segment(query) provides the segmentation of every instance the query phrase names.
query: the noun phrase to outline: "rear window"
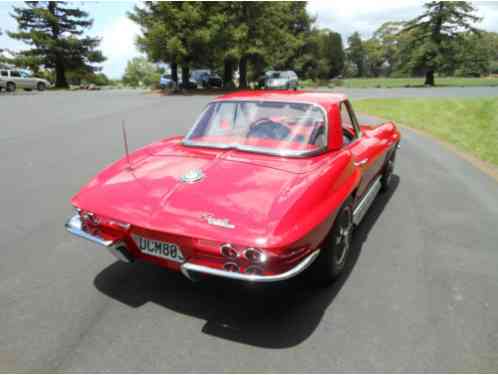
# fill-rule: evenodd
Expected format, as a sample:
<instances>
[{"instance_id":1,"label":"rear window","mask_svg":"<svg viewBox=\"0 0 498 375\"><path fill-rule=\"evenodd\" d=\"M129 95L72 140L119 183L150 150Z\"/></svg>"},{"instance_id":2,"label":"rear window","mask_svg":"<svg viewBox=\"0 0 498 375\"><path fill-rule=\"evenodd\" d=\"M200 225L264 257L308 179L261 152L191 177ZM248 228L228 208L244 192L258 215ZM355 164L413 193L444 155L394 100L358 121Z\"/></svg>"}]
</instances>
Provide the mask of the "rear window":
<instances>
[{"instance_id":1,"label":"rear window","mask_svg":"<svg viewBox=\"0 0 498 375\"><path fill-rule=\"evenodd\" d=\"M184 144L190 145L219 148L234 148L246 151L273 154L284 154L290 156L298 156L323 149L326 145L326 121L325 114L321 108L312 104L305 103L285 102L225 101L210 103L202 114L197 122L184 140Z\"/></svg>"}]
</instances>

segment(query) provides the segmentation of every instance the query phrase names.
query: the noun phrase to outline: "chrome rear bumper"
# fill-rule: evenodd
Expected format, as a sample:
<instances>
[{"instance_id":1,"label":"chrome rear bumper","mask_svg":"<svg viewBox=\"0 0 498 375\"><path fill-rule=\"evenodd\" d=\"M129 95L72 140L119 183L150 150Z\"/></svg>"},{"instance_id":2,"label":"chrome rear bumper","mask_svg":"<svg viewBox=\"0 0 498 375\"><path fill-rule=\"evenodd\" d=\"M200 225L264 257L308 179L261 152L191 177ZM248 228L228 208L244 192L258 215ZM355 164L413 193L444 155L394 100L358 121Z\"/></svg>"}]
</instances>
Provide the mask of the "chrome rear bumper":
<instances>
[{"instance_id":1,"label":"chrome rear bumper","mask_svg":"<svg viewBox=\"0 0 498 375\"><path fill-rule=\"evenodd\" d=\"M107 248L109 252L113 255L118 259L125 262L130 262L134 259L129 255L125 245L120 239L114 240L106 240L96 235L89 234L83 230L80 215L76 214L69 218L65 224L65 227L67 231L74 235L85 239Z\"/></svg>"},{"instance_id":2,"label":"chrome rear bumper","mask_svg":"<svg viewBox=\"0 0 498 375\"><path fill-rule=\"evenodd\" d=\"M199 273L243 281L250 282L274 282L283 281L295 277L309 267L318 256L321 249L317 249L288 271L280 274L267 276L262 275L246 274L222 270L186 262L181 265L181 271L189 280L194 280L194 276L190 273ZM88 240L104 247L113 255L120 260L126 262L130 262L134 260L129 254L126 246L121 239L113 240L106 240L96 235L89 234L83 230L80 216L77 214L68 219L65 225L67 231L76 236Z\"/></svg>"},{"instance_id":3,"label":"chrome rear bumper","mask_svg":"<svg viewBox=\"0 0 498 375\"><path fill-rule=\"evenodd\" d=\"M224 270L212 268L187 262L181 265L181 272L189 279L194 280L190 272L207 274L226 278L249 282L277 282L286 280L296 276L309 267L319 254L321 250L317 249L312 253L291 269L283 273L275 275L266 276L262 275L246 274L226 271Z\"/></svg>"}]
</instances>

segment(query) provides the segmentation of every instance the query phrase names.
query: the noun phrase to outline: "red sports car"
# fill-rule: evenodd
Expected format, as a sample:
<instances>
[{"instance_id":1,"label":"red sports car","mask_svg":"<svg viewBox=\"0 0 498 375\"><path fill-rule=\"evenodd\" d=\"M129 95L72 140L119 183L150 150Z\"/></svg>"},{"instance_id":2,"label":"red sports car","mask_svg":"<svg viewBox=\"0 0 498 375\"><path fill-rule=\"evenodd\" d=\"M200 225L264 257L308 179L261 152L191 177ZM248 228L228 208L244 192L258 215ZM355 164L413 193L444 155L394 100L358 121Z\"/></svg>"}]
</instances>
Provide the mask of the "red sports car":
<instances>
[{"instance_id":1,"label":"red sports car","mask_svg":"<svg viewBox=\"0 0 498 375\"><path fill-rule=\"evenodd\" d=\"M144 260L175 271L180 271L193 281L200 273L250 282L275 282L293 277L305 270L317 281L326 283L333 280L341 273L347 260L354 228L362 219L378 192L389 187L400 137L397 127L391 122L378 126L360 125L346 96L338 94L291 91L253 91L234 93L217 98L207 105L188 134L183 137L171 137L144 147L104 169L71 199L76 212L66 223L67 230L73 234L104 246L122 261Z\"/></svg>"}]
</instances>

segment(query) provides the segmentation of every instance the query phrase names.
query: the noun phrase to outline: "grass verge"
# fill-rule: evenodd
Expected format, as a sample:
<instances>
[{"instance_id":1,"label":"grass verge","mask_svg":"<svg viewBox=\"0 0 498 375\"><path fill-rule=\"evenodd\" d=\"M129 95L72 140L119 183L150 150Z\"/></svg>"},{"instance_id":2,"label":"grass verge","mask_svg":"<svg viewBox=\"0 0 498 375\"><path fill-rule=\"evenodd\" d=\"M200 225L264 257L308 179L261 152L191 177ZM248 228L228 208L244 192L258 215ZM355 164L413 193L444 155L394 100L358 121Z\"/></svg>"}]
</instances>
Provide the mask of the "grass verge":
<instances>
[{"instance_id":1,"label":"grass verge","mask_svg":"<svg viewBox=\"0 0 498 375\"><path fill-rule=\"evenodd\" d=\"M305 88L332 87L357 88L402 88L407 87L420 88L424 87L424 77L416 77L414 78L352 78L326 81L328 80L317 81L307 80L300 81L301 86ZM436 77L436 87L474 87L481 86L494 87L498 86L498 76L493 77L473 78L451 77Z\"/></svg>"},{"instance_id":2,"label":"grass verge","mask_svg":"<svg viewBox=\"0 0 498 375\"><path fill-rule=\"evenodd\" d=\"M412 87L424 87L424 78L419 78L388 78L348 79L342 80L342 87L353 88L389 88ZM488 86L498 86L498 77L469 78L453 77L436 77L435 82L438 87L465 87Z\"/></svg>"},{"instance_id":3,"label":"grass verge","mask_svg":"<svg viewBox=\"0 0 498 375\"><path fill-rule=\"evenodd\" d=\"M356 111L383 118L390 119L413 128L422 130L475 156L498 167L498 97L490 98L455 99L451 98L382 99L370 99L355 101L354 106Z\"/></svg>"}]
</instances>

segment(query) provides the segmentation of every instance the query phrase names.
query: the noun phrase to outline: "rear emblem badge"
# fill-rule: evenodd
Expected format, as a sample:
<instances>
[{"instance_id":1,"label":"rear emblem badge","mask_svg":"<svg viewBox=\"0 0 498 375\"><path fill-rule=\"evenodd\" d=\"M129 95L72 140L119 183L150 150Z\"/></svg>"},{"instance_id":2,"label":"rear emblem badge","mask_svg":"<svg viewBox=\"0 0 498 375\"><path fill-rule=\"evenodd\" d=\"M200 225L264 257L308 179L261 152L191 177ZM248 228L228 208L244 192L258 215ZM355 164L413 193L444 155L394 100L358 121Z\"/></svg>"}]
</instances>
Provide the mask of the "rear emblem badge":
<instances>
[{"instance_id":1,"label":"rear emblem badge","mask_svg":"<svg viewBox=\"0 0 498 375\"><path fill-rule=\"evenodd\" d=\"M204 177L204 173L199 169L194 169L189 171L181 177L181 180L186 183L194 183L199 181L203 179Z\"/></svg>"},{"instance_id":2,"label":"rear emblem badge","mask_svg":"<svg viewBox=\"0 0 498 375\"><path fill-rule=\"evenodd\" d=\"M235 225L231 223L230 223L229 219L225 219L217 218L209 214L204 214L200 217L205 220L211 225L218 226L230 229L234 229Z\"/></svg>"}]
</instances>

